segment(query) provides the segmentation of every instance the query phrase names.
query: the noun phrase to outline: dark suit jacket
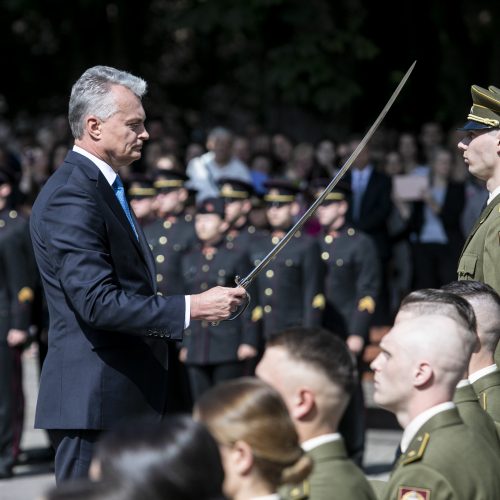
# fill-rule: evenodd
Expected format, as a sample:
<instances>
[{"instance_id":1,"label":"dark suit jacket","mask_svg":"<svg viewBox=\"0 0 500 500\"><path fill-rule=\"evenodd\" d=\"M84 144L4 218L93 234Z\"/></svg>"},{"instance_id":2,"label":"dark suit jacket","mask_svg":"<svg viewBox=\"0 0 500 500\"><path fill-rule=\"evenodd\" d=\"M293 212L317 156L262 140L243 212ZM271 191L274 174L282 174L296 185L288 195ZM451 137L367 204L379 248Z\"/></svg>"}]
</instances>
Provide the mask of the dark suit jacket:
<instances>
[{"instance_id":1,"label":"dark suit jacket","mask_svg":"<svg viewBox=\"0 0 500 500\"><path fill-rule=\"evenodd\" d=\"M351 211L349 217L355 226L372 237L376 245L380 257L383 261L389 258L391 252L387 224L388 219L392 208L391 193L392 187L390 178L374 169L371 174L362 197L360 209L359 219L353 220ZM350 208L352 211L352 203Z\"/></svg>"},{"instance_id":2,"label":"dark suit jacket","mask_svg":"<svg viewBox=\"0 0 500 500\"><path fill-rule=\"evenodd\" d=\"M137 224L138 241L111 187L97 167L83 156L71 150L62 165L47 182L35 202L30 223L35 254L46 294L50 318L48 355L43 366L35 423L36 427L51 429L108 429L120 419L138 415L157 420L164 414L167 376L167 339L181 340L184 326L185 300L183 296L164 297L156 294L154 261L142 231Z\"/></svg>"}]
</instances>

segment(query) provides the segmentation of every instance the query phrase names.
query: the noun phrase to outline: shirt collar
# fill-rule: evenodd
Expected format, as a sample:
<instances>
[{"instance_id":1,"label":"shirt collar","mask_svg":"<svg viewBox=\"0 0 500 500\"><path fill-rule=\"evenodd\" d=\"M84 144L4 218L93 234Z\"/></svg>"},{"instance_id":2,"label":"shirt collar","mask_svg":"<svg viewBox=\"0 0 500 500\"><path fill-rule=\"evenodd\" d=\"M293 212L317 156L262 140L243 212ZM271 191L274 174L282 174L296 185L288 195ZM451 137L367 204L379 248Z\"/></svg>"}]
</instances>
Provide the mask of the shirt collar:
<instances>
[{"instance_id":1,"label":"shirt collar","mask_svg":"<svg viewBox=\"0 0 500 500\"><path fill-rule=\"evenodd\" d=\"M414 437L422 426L435 415L444 411L455 408L455 404L450 401L436 405L430 408L421 413L410 422L405 429L401 441L401 449L402 453L405 453Z\"/></svg>"},{"instance_id":2,"label":"shirt collar","mask_svg":"<svg viewBox=\"0 0 500 500\"><path fill-rule=\"evenodd\" d=\"M323 444L330 442L336 441L341 439L340 433L330 433L315 437L305 441L301 445L302 449L306 452L308 452L317 447Z\"/></svg>"},{"instance_id":3,"label":"shirt collar","mask_svg":"<svg viewBox=\"0 0 500 500\"><path fill-rule=\"evenodd\" d=\"M457 389L460 388L470 385L472 383L468 380L470 379L463 379L459 381L456 387Z\"/></svg>"},{"instance_id":4,"label":"shirt collar","mask_svg":"<svg viewBox=\"0 0 500 500\"><path fill-rule=\"evenodd\" d=\"M84 156L94 163L102 173L111 187L114 182L117 176L116 172L112 168L111 166L102 160L92 154L86 150L76 145L74 145L72 150Z\"/></svg>"},{"instance_id":5,"label":"shirt collar","mask_svg":"<svg viewBox=\"0 0 500 500\"><path fill-rule=\"evenodd\" d=\"M488 205L496 196L500 194L500 186L499 186L493 190L489 195L487 202Z\"/></svg>"},{"instance_id":6,"label":"shirt collar","mask_svg":"<svg viewBox=\"0 0 500 500\"><path fill-rule=\"evenodd\" d=\"M498 370L497 364L493 364L489 366L481 369L469 375L469 379L470 383L473 383L485 376Z\"/></svg>"}]
</instances>

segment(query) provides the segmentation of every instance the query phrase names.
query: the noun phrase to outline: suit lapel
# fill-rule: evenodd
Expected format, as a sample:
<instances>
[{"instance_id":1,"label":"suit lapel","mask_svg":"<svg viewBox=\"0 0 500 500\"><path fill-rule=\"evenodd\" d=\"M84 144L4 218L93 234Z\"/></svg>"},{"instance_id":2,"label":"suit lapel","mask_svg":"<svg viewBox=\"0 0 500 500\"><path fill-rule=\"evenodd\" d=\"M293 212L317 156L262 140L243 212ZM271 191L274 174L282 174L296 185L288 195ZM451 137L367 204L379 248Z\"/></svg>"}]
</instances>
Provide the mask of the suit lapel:
<instances>
[{"instance_id":1,"label":"suit lapel","mask_svg":"<svg viewBox=\"0 0 500 500\"><path fill-rule=\"evenodd\" d=\"M150 275L153 286L154 291L157 292L156 275L156 270L153 255L146 238L144 233L133 212L131 207L131 211L135 224L139 237L139 243L141 247L143 256L145 260L148 271Z\"/></svg>"}]
</instances>

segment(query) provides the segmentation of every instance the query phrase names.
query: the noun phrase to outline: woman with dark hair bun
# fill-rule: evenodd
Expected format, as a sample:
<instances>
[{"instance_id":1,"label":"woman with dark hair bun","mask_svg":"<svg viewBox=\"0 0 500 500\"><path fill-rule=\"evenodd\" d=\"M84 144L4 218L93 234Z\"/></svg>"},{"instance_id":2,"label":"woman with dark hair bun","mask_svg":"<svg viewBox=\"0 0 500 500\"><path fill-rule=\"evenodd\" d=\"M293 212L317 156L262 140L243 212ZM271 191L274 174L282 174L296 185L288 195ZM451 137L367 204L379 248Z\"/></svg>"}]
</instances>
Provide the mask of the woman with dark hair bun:
<instances>
[{"instance_id":1,"label":"woman with dark hair bun","mask_svg":"<svg viewBox=\"0 0 500 500\"><path fill-rule=\"evenodd\" d=\"M298 437L284 402L275 390L257 378L244 377L219 384L202 395L195 407L194 416L204 423L218 442L225 473L225 477L223 490L227 497L236 500L246 500L264 498L268 500L281 498L276 492L281 485L301 483L312 471L312 461L300 447Z\"/></svg>"},{"instance_id":2,"label":"woman with dark hair bun","mask_svg":"<svg viewBox=\"0 0 500 500\"><path fill-rule=\"evenodd\" d=\"M168 418L161 423L145 423L118 428L114 431L104 436L98 445L90 470L90 479L118 484L126 483L154 494L156 499L181 500L214 500L223 499L222 488L224 473L217 444L205 426L188 416L177 415Z\"/></svg>"}]
</instances>

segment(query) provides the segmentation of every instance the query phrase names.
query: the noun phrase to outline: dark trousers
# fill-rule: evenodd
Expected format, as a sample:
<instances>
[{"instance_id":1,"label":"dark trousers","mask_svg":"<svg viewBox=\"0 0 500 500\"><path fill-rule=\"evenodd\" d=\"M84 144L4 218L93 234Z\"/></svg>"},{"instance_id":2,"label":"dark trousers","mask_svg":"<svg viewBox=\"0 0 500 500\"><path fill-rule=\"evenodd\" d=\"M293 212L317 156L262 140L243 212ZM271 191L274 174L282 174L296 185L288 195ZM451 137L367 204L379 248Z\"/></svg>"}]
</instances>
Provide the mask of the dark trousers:
<instances>
[{"instance_id":1,"label":"dark trousers","mask_svg":"<svg viewBox=\"0 0 500 500\"><path fill-rule=\"evenodd\" d=\"M240 377L244 375L244 363L237 361L239 362L230 362L212 365L188 365L188 372L193 400L196 401L205 391L219 383L228 380Z\"/></svg>"},{"instance_id":2,"label":"dark trousers","mask_svg":"<svg viewBox=\"0 0 500 500\"><path fill-rule=\"evenodd\" d=\"M87 477L95 446L96 443L102 431L94 430L47 430L51 443L55 450L55 469L56 483L59 484L68 480Z\"/></svg>"}]
</instances>

